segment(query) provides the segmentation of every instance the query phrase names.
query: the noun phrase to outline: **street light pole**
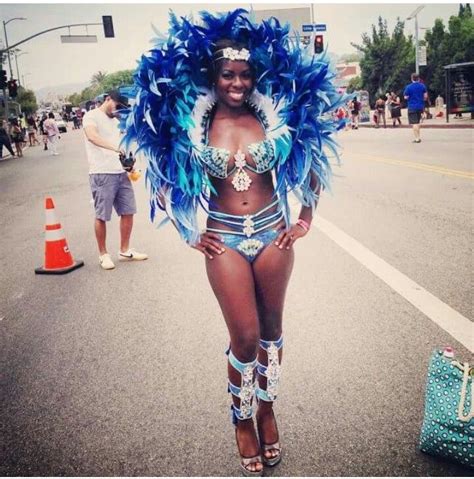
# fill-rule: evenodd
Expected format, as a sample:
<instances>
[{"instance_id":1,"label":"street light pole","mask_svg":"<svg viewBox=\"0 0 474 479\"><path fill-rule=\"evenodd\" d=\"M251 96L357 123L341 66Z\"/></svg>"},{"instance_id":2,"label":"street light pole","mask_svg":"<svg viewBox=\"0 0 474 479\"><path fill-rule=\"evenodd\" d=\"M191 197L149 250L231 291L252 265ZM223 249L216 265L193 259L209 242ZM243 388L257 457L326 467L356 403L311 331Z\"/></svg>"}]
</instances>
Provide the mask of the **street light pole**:
<instances>
[{"instance_id":1,"label":"street light pole","mask_svg":"<svg viewBox=\"0 0 474 479\"><path fill-rule=\"evenodd\" d=\"M30 75L32 73L26 73L22 75L22 84L23 88L27 89L26 88L25 80L24 80L26 76Z\"/></svg>"},{"instance_id":2,"label":"street light pole","mask_svg":"<svg viewBox=\"0 0 474 479\"><path fill-rule=\"evenodd\" d=\"M17 60L19 56L26 54L28 54L28 52L24 52L17 54L16 50L14 53L15 55L15 59L17 74L18 81L21 86L23 84L21 83L20 82L20 77L18 65L18 61Z\"/></svg>"},{"instance_id":3,"label":"street light pole","mask_svg":"<svg viewBox=\"0 0 474 479\"><path fill-rule=\"evenodd\" d=\"M10 73L10 79L13 79L13 73L10 56L7 33L6 26L9 22L16 20L26 20L26 18L22 17L16 17L3 22L4 33L6 46L8 60Z\"/></svg>"},{"instance_id":4,"label":"street light pole","mask_svg":"<svg viewBox=\"0 0 474 479\"><path fill-rule=\"evenodd\" d=\"M407 20L415 19L415 48L416 74L419 75L419 50L418 29L418 21L417 16L420 11L424 8L424 5L417 7L414 12L407 17Z\"/></svg>"},{"instance_id":5,"label":"street light pole","mask_svg":"<svg viewBox=\"0 0 474 479\"><path fill-rule=\"evenodd\" d=\"M418 24L417 15L415 15L415 38L416 50L415 54L416 54L415 58L416 64L416 74L419 75L419 49L418 30Z\"/></svg>"}]
</instances>

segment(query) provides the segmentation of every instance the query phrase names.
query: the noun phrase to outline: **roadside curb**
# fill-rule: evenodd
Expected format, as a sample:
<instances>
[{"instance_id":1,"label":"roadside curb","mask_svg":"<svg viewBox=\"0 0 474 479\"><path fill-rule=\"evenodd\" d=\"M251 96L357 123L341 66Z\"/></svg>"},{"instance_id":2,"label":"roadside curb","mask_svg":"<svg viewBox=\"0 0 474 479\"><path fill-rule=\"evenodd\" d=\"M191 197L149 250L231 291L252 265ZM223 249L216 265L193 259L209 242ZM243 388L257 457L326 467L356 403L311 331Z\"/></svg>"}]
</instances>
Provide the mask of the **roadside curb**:
<instances>
[{"instance_id":1,"label":"roadside curb","mask_svg":"<svg viewBox=\"0 0 474 479\"><path fill-rule=\"evenodd\" d=\"M0 162L1 162L12 159L13 158L11 154L9 153L6 155L2 156L2 158L0 158ZM25 151L31 147L28 145L24 147L23 147L22 151ZM19 159L22 157L15 156L14 159Z\"/></svg>"},{"instance_id":2,"label":"roadside curb","mask_svg":"<svg viewBox=\"0 0 474 479\"><path fill-rule=\"evenodd\" d=\"M474 129L474 124L443 124L445 125L427 124L421 123L421 127L424 129ZM398 128L407 129L411 129L412 125L405 124L395 127L392 126L388 124L386 129L400 129ZM363 124L359 123L359 128L385 129L383 127L375 128L373 124Z\"/></svg>"}]
</instances>

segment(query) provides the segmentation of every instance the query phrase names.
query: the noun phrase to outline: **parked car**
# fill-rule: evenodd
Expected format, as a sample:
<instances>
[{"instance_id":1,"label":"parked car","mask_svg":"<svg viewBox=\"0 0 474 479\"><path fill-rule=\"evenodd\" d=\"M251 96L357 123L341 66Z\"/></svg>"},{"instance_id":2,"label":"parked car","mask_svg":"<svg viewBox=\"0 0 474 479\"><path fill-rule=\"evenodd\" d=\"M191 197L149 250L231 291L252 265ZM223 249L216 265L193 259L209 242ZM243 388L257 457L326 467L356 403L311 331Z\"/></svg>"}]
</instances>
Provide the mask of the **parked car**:
<instances>
[{"instance_id":1,"label":"parked car","mask_svg":"<svg viewBox=\"0 0 474 479\"><path fill-rule=\"evenodd\" d=\"M66 133L67 131L67 125L65 121L61 118L56 118L56 122L59 130L61 133Z\"/></svg>"}]
</instances>

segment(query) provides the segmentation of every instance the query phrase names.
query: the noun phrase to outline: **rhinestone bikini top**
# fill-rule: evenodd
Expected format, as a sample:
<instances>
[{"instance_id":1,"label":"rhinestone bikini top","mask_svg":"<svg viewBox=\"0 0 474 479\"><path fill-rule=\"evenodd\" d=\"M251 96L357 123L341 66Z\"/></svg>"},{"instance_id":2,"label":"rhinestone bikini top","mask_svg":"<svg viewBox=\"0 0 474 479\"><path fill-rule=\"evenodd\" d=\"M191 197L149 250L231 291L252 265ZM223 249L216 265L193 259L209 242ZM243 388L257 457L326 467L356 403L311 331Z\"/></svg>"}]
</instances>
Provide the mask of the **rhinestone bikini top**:
<instances>
[{"instance_id":1,"label":"rhinestone bikini top","mask_svg":"<svg viewBox=\"0 0 474 479\"><path fill-rule=\"evenodd\" d=\"M261 141L252 143L247 146L247 151L255 166L248 163L246 159L246 155L240 149L233 155L234 161L234 166L229 170L229 164L231 156L231 152L224 148L209 146L209 139L208 135L211 121L211 110L209 110L209 114L204 116L202 123L204 133L202 139L203 148L201 157L208 175L221 179L225 179L233 175L232 183L235 190L240 192L248 190L252 181L244 169L247 169L258 174L262 174L269 171L274 167L276 159L273 140L267 138ZM268 121L256 113L256 117L259 121L264 131L268 131Z\"/></svg>"},{"instance_id":2,"label":"rhinestone bikini top","mask_svg":"<svg viewBox=\"0 0 474 479\"><path fill-rule=\"evenodd\" d=\"M228 171L231 154L228 149L210 146L208 145L204 148L202 158L210 175L219 178L224 179L234 174L237 169L242 168L246 168L255 173L261 174L270 170L273 166L274 152L273 144L271 140L266 139L250 144L247 148L249 154L255 164L255 167L247 163L245 159L245 154L240 150L234 155L235 163L232 169Z\"/></svg>"}]
</instances>

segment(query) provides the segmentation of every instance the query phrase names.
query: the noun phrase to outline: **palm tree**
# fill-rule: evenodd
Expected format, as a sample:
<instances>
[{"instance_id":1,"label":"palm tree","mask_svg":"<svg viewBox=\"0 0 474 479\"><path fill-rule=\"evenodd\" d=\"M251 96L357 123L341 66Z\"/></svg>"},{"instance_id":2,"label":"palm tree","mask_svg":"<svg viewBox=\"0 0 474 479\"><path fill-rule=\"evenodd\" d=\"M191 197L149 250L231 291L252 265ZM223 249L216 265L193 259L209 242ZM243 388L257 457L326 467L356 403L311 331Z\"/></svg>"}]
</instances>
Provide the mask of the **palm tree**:
<instances>
[{"instance_id":1,"label":"palm tree","mask_svg":"<svg viewBox=\"0 0 474 479\"><path fill-rule=\"evenodd\" d=\"M98 71L92 76L91 81L91 85L96 87L100 85L105 79L107 76L107 72Z\"/></svg>"}]
</instances>

